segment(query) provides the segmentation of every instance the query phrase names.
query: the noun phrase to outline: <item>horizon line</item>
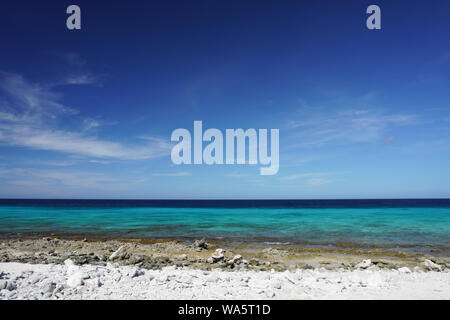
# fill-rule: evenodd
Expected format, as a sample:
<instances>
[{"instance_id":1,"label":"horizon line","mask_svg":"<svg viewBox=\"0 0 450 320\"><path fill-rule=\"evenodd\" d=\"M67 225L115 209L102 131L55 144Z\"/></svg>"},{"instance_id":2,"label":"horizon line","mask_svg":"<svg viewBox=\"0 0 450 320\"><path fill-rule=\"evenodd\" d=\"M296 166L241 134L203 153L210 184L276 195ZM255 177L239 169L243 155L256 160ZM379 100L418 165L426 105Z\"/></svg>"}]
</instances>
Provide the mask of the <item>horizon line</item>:
<instances>
[{"instance_id":1,"label":"horizon line","mask_svg":"<svg viewBox=\"0 0 450 320\"><path fill-rule=\"evenodd\" d=\"M325 201L346 200L450 200L450 197L444 198L441 197L437 198L432 198L421 197L417 198L264 198L266 199L260 198L222 198L224 199L216 198L209 199L205 198L196 198L192 199L180 198L116 198L0 198L0 201L7 200L83 200L102 201L106 200L127 201L304 201L321 200Z\"/></svg>"}]
</instances>

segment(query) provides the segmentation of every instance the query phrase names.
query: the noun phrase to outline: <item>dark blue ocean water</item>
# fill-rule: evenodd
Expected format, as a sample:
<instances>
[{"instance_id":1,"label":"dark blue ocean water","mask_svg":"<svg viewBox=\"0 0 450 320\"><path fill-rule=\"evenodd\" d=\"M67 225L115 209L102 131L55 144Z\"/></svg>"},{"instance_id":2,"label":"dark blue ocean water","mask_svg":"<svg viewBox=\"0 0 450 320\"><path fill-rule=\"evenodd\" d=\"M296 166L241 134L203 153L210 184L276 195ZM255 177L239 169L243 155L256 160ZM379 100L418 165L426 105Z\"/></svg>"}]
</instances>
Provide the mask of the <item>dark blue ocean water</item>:
<instances>
[{"instance_id":1,"label":"dark blue ocean water","mask_svg":"<svg viewBox=\"0 0 450 320\"><path fill-rule=\"evenodd\" d=\"M118 238L208 238L247 239L253 241L300 243L314 245L333 245L339 243L351 243L363 246L410 247L437 247L447 251L450 246L450 199L412 199L410 200L218 200L127 200L0 200L0 236L30 236L50 233L93 237Z\"/></svg>"}]
</instances>

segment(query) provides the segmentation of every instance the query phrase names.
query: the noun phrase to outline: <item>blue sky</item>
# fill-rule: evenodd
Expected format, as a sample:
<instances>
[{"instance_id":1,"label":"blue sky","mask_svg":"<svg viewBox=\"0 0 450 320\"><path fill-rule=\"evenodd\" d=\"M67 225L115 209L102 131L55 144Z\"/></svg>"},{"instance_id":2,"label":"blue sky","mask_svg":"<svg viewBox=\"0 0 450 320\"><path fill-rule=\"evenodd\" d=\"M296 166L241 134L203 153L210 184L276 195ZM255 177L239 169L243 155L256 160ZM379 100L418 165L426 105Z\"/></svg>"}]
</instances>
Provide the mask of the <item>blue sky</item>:
<instances>
[{"instance_id":1,"label":"blue sky","mask_svg":"<svg viewBox=\"0 0 450 320\"><path fill-rule=\"evenodd\" d=\"M1 1L0 11L0 197L96 198L377 198L450 197L450 43L450 2L443 1L287 1L283 4L277 1L19 1ZM193 129L193 120L202 120L204 128L280 128L280 169L276 176L260 176L259 165L174 166L170 158L170 134L177 128ZM82 12L82 30L70 31L65 27L66 7L78 3ZM382 30L368 30L365 25L366 9L371 3L381 6Z\"/></svg>"}]
</instances>

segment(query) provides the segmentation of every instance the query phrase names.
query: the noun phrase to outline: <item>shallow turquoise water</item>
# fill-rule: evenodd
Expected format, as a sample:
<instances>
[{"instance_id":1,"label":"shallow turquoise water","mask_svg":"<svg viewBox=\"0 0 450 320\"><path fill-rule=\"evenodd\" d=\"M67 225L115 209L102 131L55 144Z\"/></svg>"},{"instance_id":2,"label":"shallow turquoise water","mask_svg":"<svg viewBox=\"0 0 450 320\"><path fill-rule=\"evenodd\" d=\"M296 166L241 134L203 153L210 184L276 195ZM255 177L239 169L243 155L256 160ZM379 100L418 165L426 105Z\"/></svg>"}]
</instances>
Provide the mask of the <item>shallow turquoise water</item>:
<instances>
[{"instance_id":1,"label":"shallow turquoise water","mask_svg":"<svg viewBox=\"0 0 450 320\"><path fill-rule=\"evenodd\" d=\"M214 205L192 203L187 206L179 203L171 207L169 202L161 206L156 203L119 203L72 203L8 203L0 202L0 234L8 236L45 233L50 232L61 234L77 234L86 236L144 238L196 238L200 237L215 238L243 238L261 241L277 241L298 242L321 245L327 245L339 243L352 243L364 245L402 246L429 246L447 249L450 245L450 205L446 202L435 205L422 206L418 204L403 206L399 202L392 206L386 205L351 203L321 203L314 205L298 203L291 204L277 203L269 205L262 203L240 205L236 203L223 205Z\"/></svg>"}]
</instances>

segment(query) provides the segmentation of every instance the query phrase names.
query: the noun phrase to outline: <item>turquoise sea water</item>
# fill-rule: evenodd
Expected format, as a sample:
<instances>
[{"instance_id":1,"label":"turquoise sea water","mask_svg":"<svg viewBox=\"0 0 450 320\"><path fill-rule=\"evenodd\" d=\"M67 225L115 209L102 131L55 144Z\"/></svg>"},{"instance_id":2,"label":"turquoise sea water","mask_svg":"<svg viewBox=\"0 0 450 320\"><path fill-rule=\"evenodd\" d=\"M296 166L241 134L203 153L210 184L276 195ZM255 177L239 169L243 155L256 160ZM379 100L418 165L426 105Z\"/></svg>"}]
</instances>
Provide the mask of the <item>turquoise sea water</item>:
<instances>
[{"instance_id":1,"label":"turquoise sea water","mask_svg":"<svg viewBox=\"0 0 450 320\"><path fill-rule=\"evenodd\" d=\"M279 201L137 201L53 200L0 200L0 235L5 237L42 235L50 233L93 237L118 238L208 238L245 239L254 241L300 243L314 245L333 245L339 243L353 243L361 246L410 247L432 247L447 251L450 246L450 200L401 200Z\"/></svg>"}]
</instances>

